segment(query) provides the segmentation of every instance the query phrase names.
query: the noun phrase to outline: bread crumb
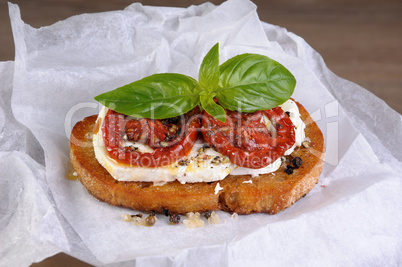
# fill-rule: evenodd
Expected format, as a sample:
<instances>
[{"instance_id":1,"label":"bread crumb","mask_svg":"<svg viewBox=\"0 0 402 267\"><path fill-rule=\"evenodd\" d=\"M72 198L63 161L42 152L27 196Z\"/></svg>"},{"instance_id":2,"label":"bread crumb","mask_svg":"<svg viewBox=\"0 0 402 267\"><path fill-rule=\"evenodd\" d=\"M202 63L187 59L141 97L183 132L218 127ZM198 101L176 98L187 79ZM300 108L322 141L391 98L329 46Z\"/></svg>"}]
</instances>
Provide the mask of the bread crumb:
<instances>
[{"instance_id":1,"label":"bread crumb","mask_svg":"<svg viewBox=\"0 0 402 267\"><path fill-rule=\"evenodd\" d=\"M196 212L197 213L190 212L186 214L186 218L188 219L184 219L183 222L186 226L187 228L192 229L199 227L204 227L204 221L200 219L200 213Z\"/></svg>"},{"instance_id":2,"label":"bread crumb","mask_svg":"<svg viewBox=\"0 0 402 267\"><path fill-rule=\"evenodd\" d=\"M132 215L127 214L123 214L122 217L123 221L127 222L131 222L133 220L131 216Z\"/></svg>"},{"instance_id":3,"label":"bread crumb","mask_svg":"<svg viewBox=\"0 0 402 267\"><path fill-rule=\"evenodd\" d=\"M135 216L134 218L133 216L132 223L137 226L144 225L145 225L144 219L140 217Z\"/></svg>"},{"instance_id":4,"label":"bread crumb","mask_svg":"<svg viewBox=\"0 0 402 267\"><path fill-rule=\"evenodd\" d=\"M127 214L123 214L122 217L123 221L128 222L130 222L137 226L144 225L146 225L145 219L140 212L139 214L133 215Z\"/></svg>"},{"instance_id":5,"label":"bread crumb","mask_svg":"<svg viewBox=\"0 0 402 267\"><path fill-rule=\"evenodd\" d=\"M210 217L208 219L209 224L218 224L220 223L220 219L218 215L218 214L213 211L212 210Z\"/></svg>"},{"instance_id":6,"label":"bread crumb","mask_svg":"<svg viewBox=\"0 0 402 267\"><path fill-rule=\"evenodd\" d=\"M154 225L157 221L157 219L155 215L153 214L149 215L149 216L145 218L144 223L144 225L150 227Z\"/></svg>"}]
</instances>

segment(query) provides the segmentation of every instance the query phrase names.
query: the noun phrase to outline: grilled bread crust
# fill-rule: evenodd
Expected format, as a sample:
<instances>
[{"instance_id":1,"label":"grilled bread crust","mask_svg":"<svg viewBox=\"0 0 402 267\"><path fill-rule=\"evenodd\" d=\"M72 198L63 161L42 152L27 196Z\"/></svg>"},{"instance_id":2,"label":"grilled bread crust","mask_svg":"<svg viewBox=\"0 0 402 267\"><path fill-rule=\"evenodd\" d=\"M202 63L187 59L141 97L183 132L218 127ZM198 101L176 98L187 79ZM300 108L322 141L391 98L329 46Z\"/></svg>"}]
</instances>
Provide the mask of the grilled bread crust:
<instances>
[{"instance_id":1,"label":"grilled bread crust","mask_svg":"<svg viewBox=\"0 0 402 267\"><path fill-rule=\"evenodd\" d=\"M310 191L318 181L324 164L325 147L322 133L303 106L296 102L302 118L306 125L305 134L311 140L308 148L298 147L288 158L300 157L303 162L301 167L293 170L293 174L284 173L285 163L275 172L258 176L253 178L249 175L229 175L223 180L210 183L190 183L182 184L177 181L167 183L161 186L154 186L152 182L127 182L115 180L99 163L95 157L92 140L92 134L97 117L96 115L90 116L79 122L74 126L70 139L70 158L79 180L90 193L99 200L118 206L128 207L138 211L162 213L162 209L169 209L171 213L203 212L213 210L223 210L228 212L241 214L260 213L275 214L290 206ZM223 189L215 194L215 188L218 182ZM251 179L252 183L243 183Z\"/></svg>"}]
</instances>

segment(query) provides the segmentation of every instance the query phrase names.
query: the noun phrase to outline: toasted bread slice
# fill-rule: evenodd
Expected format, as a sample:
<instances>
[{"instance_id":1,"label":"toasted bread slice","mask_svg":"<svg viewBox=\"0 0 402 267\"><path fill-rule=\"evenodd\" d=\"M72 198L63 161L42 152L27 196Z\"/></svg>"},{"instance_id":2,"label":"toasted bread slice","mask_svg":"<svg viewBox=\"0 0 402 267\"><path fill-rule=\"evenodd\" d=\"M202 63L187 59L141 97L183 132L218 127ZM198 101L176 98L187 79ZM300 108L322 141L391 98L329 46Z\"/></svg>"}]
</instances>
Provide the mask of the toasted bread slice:
<instances>
[{"instance_id":1,"label":"toasted bread slice","mask_svg":"<svg viewBox=\"0 0 402 267\"><path fill-rule=\"evenodd\" d=\"M145 212L162 212L162 209L169 209L171 213L204 212L210 210L223 210L240 214L261 213L275 214L290 206L310 191L318 181L324 164L324 141L322 133L303 106L297 103L302 118L306 125L305 134L311 140L309 148L299 147L289 157L300 157L303 162L302 166L294 170L293 174L288 174L284 172L285 163L275 172L253 178L249 175L228 176L220 181L209 183L192 183L182 184L177 181L167 183L161 186L155 186L150 182L125 182L115 180L98 162L95 157L92 141L92 134L97 116L90 116L79 122L73 128L70 140L70 155L71 161L80 181L95 198L113 205L126 207ZM223 189L215 194L215 188L218 182ZM251 179L252 183L243 183Z\"/></svg>"}]
</instances>

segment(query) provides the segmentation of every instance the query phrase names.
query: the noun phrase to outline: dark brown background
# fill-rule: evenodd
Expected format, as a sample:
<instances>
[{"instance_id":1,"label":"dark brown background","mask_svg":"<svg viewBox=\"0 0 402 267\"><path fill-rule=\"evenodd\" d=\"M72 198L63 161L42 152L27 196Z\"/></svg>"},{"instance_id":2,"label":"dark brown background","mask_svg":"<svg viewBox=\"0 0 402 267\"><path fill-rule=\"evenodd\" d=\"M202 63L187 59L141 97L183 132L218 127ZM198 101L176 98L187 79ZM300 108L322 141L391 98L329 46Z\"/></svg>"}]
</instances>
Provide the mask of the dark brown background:
<instances>
[{"instance_id":1,"label":"dark brown background","mask_svg":"<svg viewBox=\"0 0 402 267\"><path fill-rule=\"evenodd\" d=\"M322 55L329 68L339 76L359 84L385 101L394 109L402 114L402 0L396 0L264 0L256 0L252 1L258 6L258 13L262 21L281 26L302 37L316 50ZM103 0L11 0L20 6L23 20L34 27L39 27L49 25L77 14L123 9L134 1L118 0L113 1ZM0 0L0 61L13 60L14 56L14 48L6 0ZM32 266L87 266L64 254L60 254ZM177 0L164 1L160 0L142 0L143 5L173 6L184 7L194 4L200 4L206 1L196 0L181 1ZM221 4L223 0L211 0L215 4Z\"/></svg>"}]
</instances>

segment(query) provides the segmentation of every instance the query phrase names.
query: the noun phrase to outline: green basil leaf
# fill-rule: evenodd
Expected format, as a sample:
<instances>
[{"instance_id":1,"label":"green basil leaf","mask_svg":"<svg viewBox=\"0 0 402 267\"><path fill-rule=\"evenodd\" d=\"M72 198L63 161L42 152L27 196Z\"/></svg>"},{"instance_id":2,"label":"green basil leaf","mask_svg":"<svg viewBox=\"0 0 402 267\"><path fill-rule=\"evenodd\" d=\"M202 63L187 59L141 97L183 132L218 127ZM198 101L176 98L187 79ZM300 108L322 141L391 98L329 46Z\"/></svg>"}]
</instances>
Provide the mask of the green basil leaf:
<instances>
[{"instance_id":1,"label":"green basil leaf","mask_svg":"<svg viewBox=\"0 0 402 267\"><path fill-rule=\"evenodd\" d=\"M140 117L158 119L162 119L174 117L186 113L195 107L199 102L199 96L200 88L198 82L194 79L186 75L171 73L163 73L149 76L111 91L96 96L95 99L107 107L120 113L136 117Z\"/></svg>"},{"instance_id":2,"label":"green basil leaf","mask_svg":"<svg viewBox=\"0 0 402 267\"><path fill-rule=\"evenodd\" d=\"M200 94L200 100L202 108L210 115L215 118L222 122L226 122L226 113L223 107L219 105L214 102L214 98L215 94L210 92L202 91Z\"/></svg>"},{"instance_id":3,"label":"green basil leaf","mask_svg":"<svg viewBox=\"0 0 402 267\"><path fill-rule=\"evenodd\" d=\"M210 50L204 58L200 67L198 80L200 85L203 90L211 91L216 89L218 85L220 72L219 74L219 43L216 43Z\"/></svg>"},{"instance_id":4,"label":"green basil leaf","mask_svg":"<svg viewBox=\"0 0 402 267\"><path fill-rule=\"evenodd\" d=\"M283 103L290 98L293 93L296 83L294 76L283 66L280 63L265 56L256 54L241 54L228 60L220 66L220 75L219 86L216 90L216 97L221 105L227 109L232 110L236 110L244 112L253 112L259 110L270 109Z\"/></svg>"}]
</instances>

